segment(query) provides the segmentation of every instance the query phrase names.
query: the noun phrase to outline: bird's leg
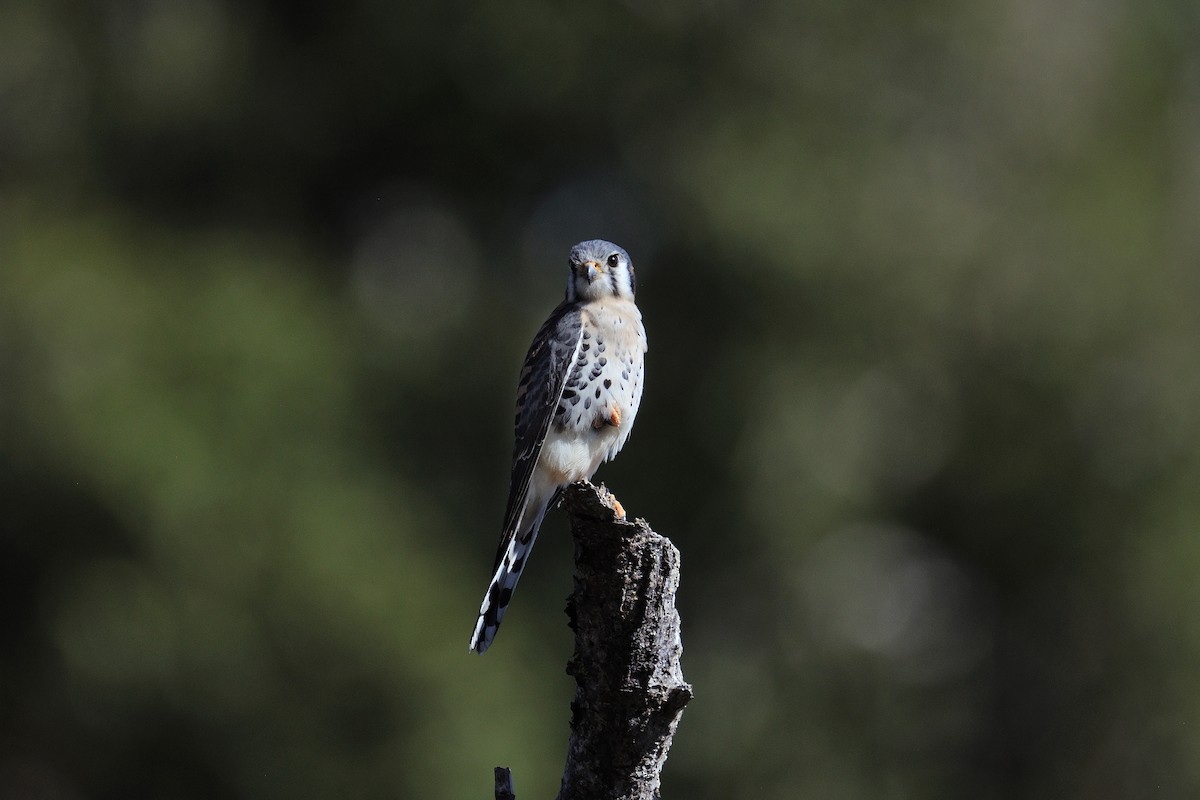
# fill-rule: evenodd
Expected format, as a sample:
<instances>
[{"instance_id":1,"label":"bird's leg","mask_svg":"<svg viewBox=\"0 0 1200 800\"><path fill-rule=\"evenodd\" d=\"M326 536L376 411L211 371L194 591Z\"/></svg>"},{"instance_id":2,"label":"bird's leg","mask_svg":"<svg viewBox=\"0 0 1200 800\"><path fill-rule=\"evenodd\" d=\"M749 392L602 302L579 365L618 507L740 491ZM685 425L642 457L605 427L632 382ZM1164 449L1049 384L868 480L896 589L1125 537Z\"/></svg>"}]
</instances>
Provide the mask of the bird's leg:
<instances>
[{"instance_id":1,"label":"bird's leg","mask_svg":"<svg viewBox=\"0 0 1200 800\"><path fill-rule=\"evenodd\" d=\"M626 513L622 505L617 499L610 489L602 483L600 489L605 500L615 512L619 520L626 520Z\"/></svg>"}]
</instances>

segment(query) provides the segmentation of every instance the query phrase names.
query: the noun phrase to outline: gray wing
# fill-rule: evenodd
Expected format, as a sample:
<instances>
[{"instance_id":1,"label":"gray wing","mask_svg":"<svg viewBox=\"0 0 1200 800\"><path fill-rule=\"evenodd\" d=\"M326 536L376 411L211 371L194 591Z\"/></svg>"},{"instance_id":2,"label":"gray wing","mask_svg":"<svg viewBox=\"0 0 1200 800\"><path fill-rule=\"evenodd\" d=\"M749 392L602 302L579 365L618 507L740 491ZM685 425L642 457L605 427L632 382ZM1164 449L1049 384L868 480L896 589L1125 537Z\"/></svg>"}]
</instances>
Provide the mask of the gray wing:
<instances>
[{"instance_id":1,"label":"gray wing","mask_svg":"<svg viewBox=\"0 0 1200 800\"><path fill-rule=\"evenodd\" d=\"M515 422L515 439L509 497L506 509L501 549L518 524L532 475L570 374L574 370L583 332L581 311L577 305L564 302L555 309L536 335L522 366L517 394Z\"/></svg>"}]
</instances>

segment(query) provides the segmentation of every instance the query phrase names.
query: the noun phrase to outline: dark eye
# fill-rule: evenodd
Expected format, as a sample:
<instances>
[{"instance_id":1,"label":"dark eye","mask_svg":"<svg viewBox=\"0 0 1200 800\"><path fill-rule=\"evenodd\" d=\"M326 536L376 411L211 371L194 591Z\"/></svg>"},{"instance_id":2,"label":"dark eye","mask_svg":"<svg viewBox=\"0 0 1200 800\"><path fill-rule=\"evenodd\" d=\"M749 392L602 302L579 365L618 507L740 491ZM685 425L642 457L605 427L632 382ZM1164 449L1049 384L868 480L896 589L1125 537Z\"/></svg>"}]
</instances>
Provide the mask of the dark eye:
<instances>
[{"instance_id":1,"label":"dark eye","mask_svg":"<svg viewBox=\"0 0 1200 800\"><path fill-rule=\"evenodd\" d=\"M608 266L614 269L618 267L619 263L619 255L614 253L608 257L607 262Z\"/></svg>"}]
</instances>

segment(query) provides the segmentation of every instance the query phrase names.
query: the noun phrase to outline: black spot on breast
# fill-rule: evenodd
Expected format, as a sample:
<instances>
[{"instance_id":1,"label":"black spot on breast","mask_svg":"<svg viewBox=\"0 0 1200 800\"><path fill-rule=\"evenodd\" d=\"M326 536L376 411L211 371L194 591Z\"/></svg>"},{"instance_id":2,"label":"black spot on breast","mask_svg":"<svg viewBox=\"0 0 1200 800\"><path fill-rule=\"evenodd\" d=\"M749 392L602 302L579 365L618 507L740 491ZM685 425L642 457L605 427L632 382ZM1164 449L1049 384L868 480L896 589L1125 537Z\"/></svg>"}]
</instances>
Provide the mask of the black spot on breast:
<instances>
[{"instance_id":1,"label":"black spot on breast","mask_svg":"<svg viewBox=\"0 0 1200 800\"><path fill-rule=\"evenodd\" d=\"M604 343L598 340L597 343L597 352L604 353L606 348Z\"/></svg>"},{"instance_id":2,"label":"black spot on breast","mask_svg":"<svg viewBox=\"0 0 1200 800\"><path fill-rule=\"evenodd\" d=\"M591 398L590 397L584 399L584 408L586 409L590 409L591 403Z\"/></svg>"},{"instance_id":3,"label":"black spot on breast","mask_svg":"<svg viewBox=\"0 0 1200 800\"><path fill-rule=\"evenodd\" d=\"M573 389L567 388L564 389L562 394L563 398L568 399L574 397L576 393Z\"/></svg>"},{"instance_id":4,"label":"black spot on breast","mask_svg":"<svg viewBox=\"0 0 1200 800\"><path fill-rule=\"evenodd\" d=\"M611 379L605 379L603 383L604 388L607 389L611 388L612 383Z\"/></svg>"},{"instance_id":5,"label":"black spot on breast","mask_svg":"<svg viewBox=\"0 0 1200 800\"><path fill-rule=\"evenodd\" d=\"M607 357L602 356L597 360L597 364L601 367L607 366Z\"/></svg>"},{"instance_id":6,"label":"black spot on breast","mask_svg":"<svg viewBox=\"0 0 1200 800\"><path fill-rule=\"evenodd\" d=\"M594 395L596 399L599 399L601 395L601 390L598 386L595 391Z\"/></svg>"}]
</instances>

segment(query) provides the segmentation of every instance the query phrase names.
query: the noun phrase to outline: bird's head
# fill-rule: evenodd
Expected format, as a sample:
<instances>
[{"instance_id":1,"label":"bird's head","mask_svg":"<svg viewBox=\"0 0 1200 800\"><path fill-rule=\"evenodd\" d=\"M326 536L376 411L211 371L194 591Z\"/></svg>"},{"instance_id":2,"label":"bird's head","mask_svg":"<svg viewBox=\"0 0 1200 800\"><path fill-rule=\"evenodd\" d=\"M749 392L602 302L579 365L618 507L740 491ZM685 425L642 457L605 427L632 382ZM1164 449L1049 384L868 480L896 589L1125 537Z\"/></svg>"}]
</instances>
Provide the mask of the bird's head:
<instances>
[{"instance_id":1,"label":"bird's head","mask_svg":"<svg viewBox=\"0 0 1200 800\"><path fill-rule=\"evenodd\" d=\"M634 268L628 253L622 248L605 240L589 240L573 246L569 258L569 272L566 297L569 302L598 300L606 296L613 296L630 300L634 300L635 280Z\"/></svg>"}]
</instances>

